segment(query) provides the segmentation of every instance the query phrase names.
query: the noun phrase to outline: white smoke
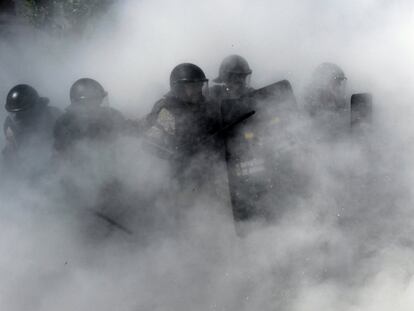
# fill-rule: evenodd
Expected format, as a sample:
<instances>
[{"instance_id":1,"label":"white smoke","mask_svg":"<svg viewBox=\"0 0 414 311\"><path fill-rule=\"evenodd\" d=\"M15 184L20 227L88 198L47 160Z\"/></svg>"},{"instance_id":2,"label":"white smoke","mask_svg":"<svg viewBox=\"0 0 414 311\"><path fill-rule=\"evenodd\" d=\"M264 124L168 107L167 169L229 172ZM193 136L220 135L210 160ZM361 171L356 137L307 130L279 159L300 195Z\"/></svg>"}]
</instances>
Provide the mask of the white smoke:
<instances>
[{"instance_id":1,"label":"white smoke","mask_svg":"<svg viewBox=\"0 0 414 311\"><path fill-rule=\"evenodd\" d=\"M117 4L105 18L92 26L81 38L56 38L24 28L19 30L18 37L0 41L0 96L4 99L9 89L17 83L29 83L36 87L41 95L50 97L53 104L63 108L68 105L68 91L71 84L80 77L91 77L100 81L109 93L110 104L132 119L141 118L151 109L153 102L167 92L170 70L180 62L193 62L203 68L210 80L216 77L221 59L230 54L242 54L253 68L252 85L258 87L283 79L290 80L299 99L313 69L324 60L334 62L343 68L348 78L348 93L372 91L374 98L374 133L368 141L319 142L307 130L307 121L296 126L301 129L297 164L307 179L306 189L288 206L284 206L285 213L274 225L257 227L250 235L242 239L236 236L229 207L201 198L194 199L196 208L177 214L169 202L154 200L166 187L163 163L144 154L136 139L126 138L119 143L118 162L112 166L134 194L128 198L136 210L130 221L132 236L119 230L99 242L83 238L98 221L82 206L94 201L105 170L98 170L86 179L80 167L63 172L84 191L76 199L64 197L60 176L50 175L34 186L30 181L9 182L2 180L0 194L0 245L2 276L0 283L0 307L5 310L176 310L290 310L297 311L337 309L342 310L413 310L412 220L413 142L412 135L414 64L414 4L410 1L272 1L221 1L148 1L127 1Z\"/></svg>"}]
</instances>

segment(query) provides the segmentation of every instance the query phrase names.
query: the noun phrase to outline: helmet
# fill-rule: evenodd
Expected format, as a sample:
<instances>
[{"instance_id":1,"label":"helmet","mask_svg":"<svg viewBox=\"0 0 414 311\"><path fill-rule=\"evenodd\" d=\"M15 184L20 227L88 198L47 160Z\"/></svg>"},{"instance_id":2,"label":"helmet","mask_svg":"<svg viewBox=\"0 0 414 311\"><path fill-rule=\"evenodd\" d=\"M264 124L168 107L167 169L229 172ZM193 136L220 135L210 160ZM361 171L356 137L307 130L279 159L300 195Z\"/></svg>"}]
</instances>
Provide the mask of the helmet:
<instances>
[{"instance_id":1,"label":"helmet","mask_svg":"<svg viewBox=\"0 0 414 311\"><path fill-rule=\"evenodd\" d=\"M201 68L193 64L189 63L183 63L176 66L172 71L170 77L170 81L171 93L177 98L183 101L191 103L198 103L204 99L206 95L208 88L208 80L205 75Z\"/></svg>"},{"instance_id":2,"label":"helmet","mask_svg":"<svg viewBox=\"0 0 414 311\"><path fill-rule=\"evenodd\" d=\"M70 90L70 99L72 103L81 103L96 102L100 104L107 95L107 93L104 89L100 83L93 79L87 78L81 78L75 82L72 86Z\"/></svg>"},{"instance_id":3,"label":"helmet","mask_svg":"<svg viewBox=\"0 0 414 311\"><path fill-rule=\"evenodd\" d=\"M183 63L176 66L172 71L170 77L170 86L173 90L177 84L185 83L202 82L209 82L201 68L193 64L189 63Z\"/></svg>"},{"instance_id":4,"label":"helmet","mask_svg":"<svg viewBox=\"0 0 414 311\"><path fill-rule=\"evenodd\" d=\"M342 111L348 109L349 104L347 98L346 81L347 79L342 69L334 63L321 63L315 70L313 74L309 90L310 98L314 98L315 104L326 111Z\"/></svg>"},{"instance_id":5,"label":"helmet","mask_svg":"<svg viewBox=\"0 0 414 311\"><path fill-rule=\"evenodd\" d=\"M313 76L314 80L315 80L322 84L328 84L334 82L339 82L343 81L347 79L345 75L343 70L337 65L333 63L326 62L321 64L315 69Z\"/></svg>"},{"instance_id":6,"label":"helmet","mask_svg":"<svg viewBox=\"0 0 414 311\"><path fill-rule=\"evenodd\" d=\"M246 75L246 76L252 73L252 71L247 61L242 57L238 55L232 55L225 57L221 64L219 70L219 77L218 77L213 81L219 83L224 83L228 81L229 75L230 74L235 74Z\"/></svg>"},{"instance_id":7,"label":"helmet","mask_svg":"<svg viewBox=\"0 0 414 311\"><path fill-rule=\"evenodd\" d=\"M28 110L34 107L40 100L40 98L36 90L32 87L28 85L24 84L20 84L13 87L9 92L7 96L5 108L8 112L14 113L23 111Z\"/></svg>"}]
</instances>

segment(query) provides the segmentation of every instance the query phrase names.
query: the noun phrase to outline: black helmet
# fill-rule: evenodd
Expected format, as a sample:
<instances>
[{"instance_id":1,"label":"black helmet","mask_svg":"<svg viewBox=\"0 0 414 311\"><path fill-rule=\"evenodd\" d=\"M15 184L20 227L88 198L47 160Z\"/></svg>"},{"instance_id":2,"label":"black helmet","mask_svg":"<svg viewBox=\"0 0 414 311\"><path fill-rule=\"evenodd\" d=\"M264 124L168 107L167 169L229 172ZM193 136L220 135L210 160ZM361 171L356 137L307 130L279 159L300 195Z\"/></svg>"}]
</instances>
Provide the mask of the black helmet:
<instances>
[{"instance_id":1,"label":"black helmet","mask_svg":"<svg viewBox=\"0 0 414 311\"><path fill-rule=\"evenodd\" d=\"M221 64L219 70L219 77L218 77L213 81L219 83L223 83L228 81L229 74L243 74L247 76L248 75L252 73L252 71L247 61L242 57L238 55L232 55L225 57Z\"/></svg>"},{"instance_id":2,"label":"black helmet","mask_svg":"<svg viewBox=\"0 0 414 311\"><path fill-rule=\"evenodd\" d=\"M209 82L201 68L193 64L189 63L183 63L176 66L172 71L170 75L170 85L171 89L174 89L176 85L181 83L204 82Z\"/></svg>"},{"instance_id":3,"label":"black helmet","mask_svg":"<svg viewBox=\"0 0 414 311\"><path fill-rule=\"evenodd\" d=\"M81 103L91 101L97 102L101 102L103 98L107 96L107 92L104 89L100 83L93 79L87 78L81 78L75 82L72 86L70 90L70 99L72 103Z\"/></svg>"},{"instance_id":4,"label":"black helmet","mask_svg":"<svg viewBox=\"0 0 414 311\"><path fill-rule=\"evenodd\" d=\"M321 64L315 69L313 76L313 79L323 84L326 83L330 83L334 81L339 82L347 79L345 75L343 70L337 65L333 63L326 62Z\"/></svg>"},{"instance_id":5,"label":"black helmet","mask_svg":"<svg viewBox=\"0 0 414 311\"><path fill-rule=\"evenodd\" d=\"M28 85L24 84L20 84L13 87L9 92L7 96L5 108L8 112L19 112L31 109L40 101L40 98L37 91L32 87Z\"/></svg>"}]
</instances>

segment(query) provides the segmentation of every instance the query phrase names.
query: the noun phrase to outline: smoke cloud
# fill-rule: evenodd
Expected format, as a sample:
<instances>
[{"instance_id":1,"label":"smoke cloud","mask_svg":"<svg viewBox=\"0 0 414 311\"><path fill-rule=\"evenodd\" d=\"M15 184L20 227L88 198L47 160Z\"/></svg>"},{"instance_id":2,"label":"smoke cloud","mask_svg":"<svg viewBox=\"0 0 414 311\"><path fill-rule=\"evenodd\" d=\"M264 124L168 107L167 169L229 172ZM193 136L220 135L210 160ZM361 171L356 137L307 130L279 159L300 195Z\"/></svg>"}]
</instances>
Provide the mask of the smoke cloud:
<instances>
[{"instance_id":1,"label":"smoke cloud","mask_svg":"<svg viewBox=\"0 0 414 311\"><path fill-rule=\"evenodd\" d=\"M310 128L310 121L306 116L288 127L296 136L295 142L281 140L275 132L275 148L294 152L293 165L305 182L284 201L271 203L284 211L273 224L253 223L251 233L242 239L236 235L224 181L221 197L213 199L203 192L166 197L160 194L171 191L166 163L148 153L137 138L126 136L109 147L79 145L78 149L93 165L68 164L39 179L17 178L8 175L3 164L0 185L0 307L4 310L277 310L305 311L310 310L411 310L414 305L413 220L414 143L412 135L414 68L414 4L410 1L306 1L233 0L223 1L119 1L102 19L93 22L83 35L58 38L22 25L12 27L11 34L0 41L0 97L4 102L9 88L19 83L31 84L54 105L64 109L69 103L69 87L80 77L90 77L100 81L109 93L109 105L121 111L128 119L139 119L149 112L154 102L167 92L169 73L177 63L192 62L204 69L210 81L216 77L221 60L230 53L245 56L253 70L252 87L260 87L285 78L291 82L300 106L313 69L323 61L334 62L343 68L348 79L348 93L371 92L374 97L374 119L370 133L341 140L321 140ZM106 192L101 190L109 176L116 176L125 188L124 196L106 212L123 222L124 229L114 229L110 223L94 214L92 207Z\"/></svg>"}]
</instances>

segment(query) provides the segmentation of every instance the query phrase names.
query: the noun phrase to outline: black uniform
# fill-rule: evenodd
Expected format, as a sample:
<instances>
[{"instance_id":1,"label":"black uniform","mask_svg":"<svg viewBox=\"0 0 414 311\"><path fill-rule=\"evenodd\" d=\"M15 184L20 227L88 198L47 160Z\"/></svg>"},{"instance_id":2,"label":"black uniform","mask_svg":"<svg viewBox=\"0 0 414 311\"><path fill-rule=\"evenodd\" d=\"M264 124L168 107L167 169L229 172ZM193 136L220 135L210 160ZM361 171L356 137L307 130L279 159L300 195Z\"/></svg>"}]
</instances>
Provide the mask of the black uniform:
<instances>
[{"instance_id":1,"label":"black uniform","mask_svg":"<svg viewBox=\"0 0 414 311\"><path fill-rule=\"evenodd\" d=\"M209 103L204 100L196 105L189 103L183 101L169 93L156 103L148 119L153 123L155 127L161 134L161 144L172 151L175 151L184 155L190 155L196 152L199 148L204 146L197 145L204 138L213 134L216 129L213 117L215 116L208 109Z\"/></svg>"},{"instance_id":2,"label":"black uniform","mask_svg":"<svg viewBox=\"0 0 414 311\"><path fill-rule=\"evenodd\" d=\"M54 147L58 153L63 153L69 151L76 143L81 141L100 142L104 143L113 141L119 134L122 130L125 124L125 119L119 111L109 107L96 107L92 109L88 109L84 107L80 107L76 105L70 105L62 116L57 121L54 130L54 136L55 140Z\"/></svg>"},{"instance_id":3,"label":"black uniform","mask_svg":"<svg viewBox=\"0 0 414 311\"><path fill-rule=\"evenodd\" d=\"M120 112L112 108L102 105L107 93L97 81L87 78L81 78L73 84L70 91L70 97L71 103L64 113L56 122L54 130L55 147L57 163L65 163L60 167L62 176L61 183L67 196L65 200L72 206L80 207L82 218L86 223L87 236L95 239L99 239L113 232L123 232L129 234L133 233L125 225L125 219L132 217L130 201L122 181L118 176L116 139L124 132L126 121Z\"/></svg>"},{"instance_id":4,"label":"black uniform","mask_svg":"<svg viewBox=\"0 0 414 311\"><path fill-rule=\"evenodd\" d=\"M171 162L174 176L181 181L187 180L195 183L207 180L209 170L208 166L212 164L213 155L219 148L218 137L213 135L219 130L219 115L202 94L197 94L195 99L190 98L183 92L186 86L193 87L200 82L200 88L194 93L201 92L201 87L207 80L200 68L192 64L182 64L173 69L171 76L171 91L155 104L147 119L150 127L146 135L149 141L162 156L167 157Z\"/></svg>"},{"instance_id":5,"label":"black uniform","mask_svg":"<svg viewBox=\"0 0 414 311\"><path fill-rule=\"evenodd\" d=\"M56 119L60 116L61 112L58 108L48 105L49 99L40 97L35 89L28 85L17 85L9 91L5 108L9 113L4 122L3 128L6 139L6 145L3 150L3 157L8 167L22 167L29 162L34 165L42 165L36 160L48 161L50 156L53 143L53 129Z\"/></svg>"},{"instance_id":6,"label":"black uniform","mask_svg":"<svg viewBox=\"0 0 414 311\"><path fill-rule=\"evenodd\" d=\"M77 142L83 141L86 142L107 143L113 141L122 132L125 127L126 121L120 112L112 108L101 105L103 99L107 94L99 83L91 79L81 79L74 83L71 90L71 105L67 108L65 112L56 122L54 130L54 137L55 141L54 146L56 150L60 155L71 150Z\"/></svg>"}]
</instances>

